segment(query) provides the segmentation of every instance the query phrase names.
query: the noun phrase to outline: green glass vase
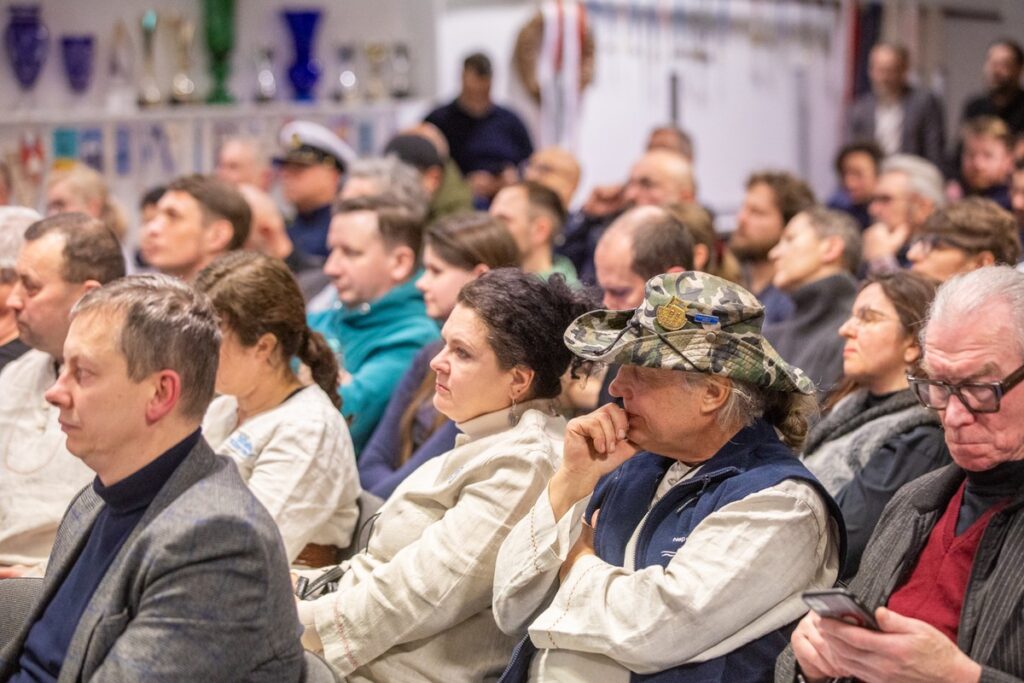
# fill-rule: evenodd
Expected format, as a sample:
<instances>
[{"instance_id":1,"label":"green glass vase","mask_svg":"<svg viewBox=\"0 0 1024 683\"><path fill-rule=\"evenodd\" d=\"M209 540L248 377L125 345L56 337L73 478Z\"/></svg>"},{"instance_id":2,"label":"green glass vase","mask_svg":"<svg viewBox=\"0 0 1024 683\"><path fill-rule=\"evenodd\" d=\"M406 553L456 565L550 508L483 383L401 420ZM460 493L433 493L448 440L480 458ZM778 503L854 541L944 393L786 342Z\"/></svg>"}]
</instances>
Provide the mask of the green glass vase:
<instances>
[{"instance_id":1,"label":"green glass vase","mask_svg":"<svg viewBox=\"0 0 1024 683\"><path fill-rule=\"evenodd\" d=\"M206 25L206 41L210 56L209 64L211 79L213 85L207 98L207 103L220 104L229 104L235 101L227 87L227 82L230 72L230 58L234 45L234 28L235 0L204 0L204 13Z\"/></svg>"}]
</instances>

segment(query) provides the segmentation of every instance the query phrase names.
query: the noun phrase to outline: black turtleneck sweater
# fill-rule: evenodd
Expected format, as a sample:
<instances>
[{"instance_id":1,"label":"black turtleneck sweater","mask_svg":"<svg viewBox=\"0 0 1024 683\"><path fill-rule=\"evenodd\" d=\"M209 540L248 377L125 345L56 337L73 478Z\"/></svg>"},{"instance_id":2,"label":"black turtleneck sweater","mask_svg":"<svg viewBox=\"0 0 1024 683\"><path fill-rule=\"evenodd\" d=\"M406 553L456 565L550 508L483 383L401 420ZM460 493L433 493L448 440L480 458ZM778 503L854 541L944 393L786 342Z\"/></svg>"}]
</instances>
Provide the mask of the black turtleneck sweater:
<instances>
[{"instance_id":1,"label":"black turtleneck sweater","mask_svg":"<svg viewBox=\"0 0 1024 683\"><path fill-rule=\"evenodd\" d=\"M974 521L994 504L1011 498L1019 493L1024 487L1024 461L1003 462L990 470L976 472L967 471L966 483L956 527L956 534L959 535L968 529Z\"/></svg>"},{"instance_id":2,"label":"black turtleneck sweater","mask_svg":"<svg viewBox=\"0 0 1024 683\"><path fill-rule=\"evenodd\" d=\"M787 362L800 368L810 377L822 394L831 389L842 375L843 365L842 351L845 340L838 335L839 328L849 316L857 293L857 282L851 275L843 273L830 276L809 283L790 293L794 306L794 313L789 319L779 323L763 325L763 335Z\"/></svg>"},{"instance_id":3,"label":"black turtleneck sweater","mask_svg":"<svg viewBox=\"0 0 1024 683\"><path fill-rule=\"evenodd\" d=\"M126 478L108 487L104 486L97 477L92 484L94 492L106 503L98 513L82 550L41 616L32 627L25 642L19 661L20 670L9 680L13 683L32 681L56 681L78 623L96 589L122 546L163 486L196 445L201 434L198 429L147 465Z\"/></svg>"}]
</instances>

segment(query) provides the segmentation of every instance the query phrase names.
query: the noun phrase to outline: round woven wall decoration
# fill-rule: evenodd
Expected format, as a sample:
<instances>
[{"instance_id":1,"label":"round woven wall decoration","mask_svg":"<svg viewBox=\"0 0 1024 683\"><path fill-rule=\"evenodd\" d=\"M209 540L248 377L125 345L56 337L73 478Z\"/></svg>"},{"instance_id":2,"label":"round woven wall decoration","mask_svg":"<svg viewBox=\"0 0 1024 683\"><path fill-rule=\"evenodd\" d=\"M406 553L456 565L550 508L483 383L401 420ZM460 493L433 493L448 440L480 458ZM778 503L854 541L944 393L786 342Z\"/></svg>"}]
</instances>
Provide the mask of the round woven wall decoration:
<instances>
[{"instance_id":1,"label":"round woven wall decoration","mask_svg":"<svg viewBox=\"0 0 1024 683\"><path fill-rule=\"evenodd\" d=\"M513 65L521 82L534 101L539 103L542 98L537 78L537 64L542 44L544 28L542 13L538 10L534 15L523 27L518 34L513 55ZM588 23L584 28L581 42L582 48L580 63L580 92L593 82L595 67L595 43L593 33Z\"/></svg>"}]
</instances>

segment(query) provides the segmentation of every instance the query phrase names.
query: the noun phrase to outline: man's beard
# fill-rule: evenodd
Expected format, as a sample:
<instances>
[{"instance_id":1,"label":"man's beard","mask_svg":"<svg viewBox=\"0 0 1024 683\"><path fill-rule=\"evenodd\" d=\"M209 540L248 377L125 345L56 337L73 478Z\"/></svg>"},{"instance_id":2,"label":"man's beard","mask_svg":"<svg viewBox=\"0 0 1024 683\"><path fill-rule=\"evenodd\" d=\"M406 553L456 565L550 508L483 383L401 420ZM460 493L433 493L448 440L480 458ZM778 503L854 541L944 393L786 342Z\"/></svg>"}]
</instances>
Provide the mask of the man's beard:
<instances>
[{"instance_id":1,"label":"man's beard","mask_svg":"<svg viewBox=\"0 0 1024 683\"><path fill-rule=\"evenodd\" d=\"M762 242L755 242L747 241L742 243L738 243L734 240L730 240L729 248L739 261L744 262L763 262L768 260L768 254L775 244L769 244Z\"/></svg>"}]
</instances>

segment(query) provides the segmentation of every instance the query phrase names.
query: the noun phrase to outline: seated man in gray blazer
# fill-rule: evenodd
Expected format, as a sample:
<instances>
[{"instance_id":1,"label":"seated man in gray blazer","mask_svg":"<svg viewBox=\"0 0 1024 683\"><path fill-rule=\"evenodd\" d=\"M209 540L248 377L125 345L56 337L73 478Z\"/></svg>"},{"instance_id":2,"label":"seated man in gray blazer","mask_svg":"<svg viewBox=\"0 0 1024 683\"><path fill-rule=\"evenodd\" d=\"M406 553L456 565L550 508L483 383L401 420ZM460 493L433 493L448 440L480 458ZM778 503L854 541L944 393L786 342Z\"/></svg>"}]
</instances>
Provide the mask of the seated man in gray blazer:
<instances>
[{"instance_id":1,"label":"seated man in gray blazer","mask_svg":"<svg viewBox=\"0 0 1024 683\"><path fill-rule=\"evenodd\" d=\"M97 473L96 479L73 500L60 525L38 602L17 637L0 654L0 681L299 681L303 670L303 656L283 545L271 517L252 495L230 460L214 455L198 428L213 394L219 349L218 323L210 303L186 285L163 275L123 278L86 294L75 307L64 347L64 366L45 398L58 408L69 451Z\"/></svg>"}]
</instances>

